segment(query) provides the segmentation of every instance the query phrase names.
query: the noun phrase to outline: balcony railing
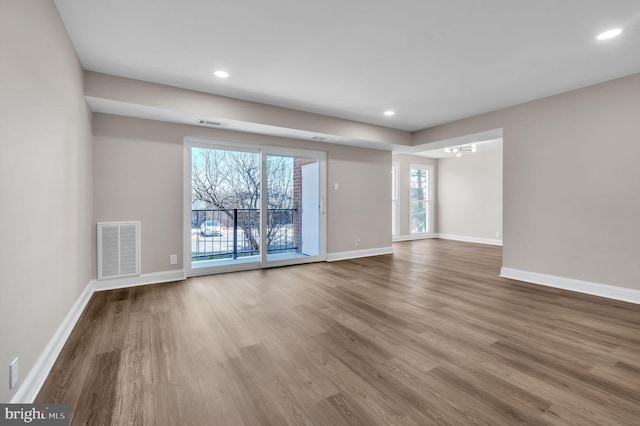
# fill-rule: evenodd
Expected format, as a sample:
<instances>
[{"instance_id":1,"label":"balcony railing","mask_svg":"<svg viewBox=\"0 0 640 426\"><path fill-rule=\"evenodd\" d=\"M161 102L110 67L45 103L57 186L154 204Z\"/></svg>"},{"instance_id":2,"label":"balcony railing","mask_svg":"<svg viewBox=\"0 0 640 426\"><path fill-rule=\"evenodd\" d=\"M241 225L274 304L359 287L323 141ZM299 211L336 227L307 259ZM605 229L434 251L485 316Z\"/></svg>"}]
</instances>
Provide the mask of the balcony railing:
<instances>
[{"instance_id":1,"label":"balcony railing","mask_svg":"<svg viewBox=\"0 0 640 426\"><path fill-rule=\"evenodd\" d=\"M191 224L192 228L192 261L227 259L234 259L250 256L258 256L260 248L260 209L207 209L205 210L192 210ZM298 209L267 209L267 254L298 252L298 246L295 235L299 235L297 215Z\"/></svg>"}]
</instances>

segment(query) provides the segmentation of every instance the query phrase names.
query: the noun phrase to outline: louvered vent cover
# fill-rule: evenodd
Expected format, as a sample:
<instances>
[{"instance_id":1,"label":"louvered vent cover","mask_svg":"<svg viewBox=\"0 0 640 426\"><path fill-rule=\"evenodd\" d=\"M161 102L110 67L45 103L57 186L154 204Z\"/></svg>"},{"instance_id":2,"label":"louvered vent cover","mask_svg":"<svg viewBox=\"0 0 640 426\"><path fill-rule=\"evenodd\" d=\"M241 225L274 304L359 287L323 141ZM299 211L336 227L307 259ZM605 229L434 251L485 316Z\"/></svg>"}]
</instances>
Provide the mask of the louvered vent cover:
<instances>
[{"instance_id":1,"label":"louvered vent cover","mask_svg":"<svg viewBox=\"0 0 640 426\"><path fill-rule=\"evenodd\" d=\"M140 228L140 222L112 222L108 223L97 223L97 230L98 280L105 279L140 275L140 244L139 240Z\"/></svg>"}]
</instances>

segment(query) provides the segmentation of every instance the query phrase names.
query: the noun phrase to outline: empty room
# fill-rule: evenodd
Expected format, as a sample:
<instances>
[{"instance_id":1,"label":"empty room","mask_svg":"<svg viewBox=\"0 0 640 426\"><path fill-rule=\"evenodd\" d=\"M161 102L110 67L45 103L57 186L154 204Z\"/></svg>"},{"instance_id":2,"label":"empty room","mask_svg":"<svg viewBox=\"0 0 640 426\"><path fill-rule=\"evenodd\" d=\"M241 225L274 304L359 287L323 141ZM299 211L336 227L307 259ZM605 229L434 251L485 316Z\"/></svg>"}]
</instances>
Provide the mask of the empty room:
<instances>
[{"instance_id":1,"label":"empty room","mask_svg":"<svg viewBox=\"0 0 640 426\"><path fill-rule=\"evenodd\" d=\"M637 425L640 414L640 5L637 0L414 1L171 0L0 0L0 423L80 425Z\"/></svg>"}]
</instances>

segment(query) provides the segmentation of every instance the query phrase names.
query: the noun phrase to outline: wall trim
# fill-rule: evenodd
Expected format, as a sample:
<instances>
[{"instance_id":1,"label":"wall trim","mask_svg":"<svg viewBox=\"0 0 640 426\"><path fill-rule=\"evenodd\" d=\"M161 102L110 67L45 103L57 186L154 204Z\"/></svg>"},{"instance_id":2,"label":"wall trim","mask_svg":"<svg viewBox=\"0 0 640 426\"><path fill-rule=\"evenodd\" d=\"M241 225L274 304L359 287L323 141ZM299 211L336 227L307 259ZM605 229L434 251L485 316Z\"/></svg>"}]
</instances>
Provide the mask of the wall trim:
<instances>
[{"instance_id":1,"label":"wall trim","mask_svg":"<svg viewBox=\"0 0 640 426\"><path fill-rule=\"evenodd\" d=\"M617 300L636 304L640 304L640 290L633 289L579 280L510 268L502 267L500 276L506 278L556 288Z\"/></svg>"},{"instance_id":2,"label":"wall trim","mask_svg":"<svg viewBox=\"0 0 640 426\"><path fill-rule=\"evenodd\" d=\"M436 237L441 239L459 241L484 244L490 245L501 246L503 245L503 241L500 239L483 238L466 236L455 235L449 234L443 234L437 233Z\"/></svg>"},{"instance_id":3,"label":"wall trim","mask_svg":"<svg viewBox=\"0 0 640 426\"><path fill-rule=\"evenodd\" d=\"M33 403L72 331L94 292L92 282L89 282L80 295L64 319L55 332L11 399L9 403Z\"/></svg>"},{"instance_id":4,"label":"wall trim","mask_svg":"<svg viewBox=\"0 0 640 426\"><path fill-rule=\"evenodd\" d=\"M392 238L392 242L410 241L414 240L425 239L429 239L436 238L438 234L426 234L408 235L404 234L406 235L402 235L394 236Z\"/></svg>"},{"instance_id":5,"label":"wall trim","mask_svg":"<svg viewBox=\"0 0 640 426\"><path fill-rule=\"evenodd\" d=\"M358 250L342 252L330 253L327 254L327 262L330 262L357 258L373 256L389 254L393 254L393 250L392 246L387 246L389 247L385 247L370 249Z\"/></svg>"},{"instance_id":6,"label":"wall trim","mask_svg":"<svg viewBox=\"0 0 640 426\"><path fill-rule=\"evenodd\" d=\"M92 281L94 289L94 291L100 291L125 288L146 285L162 283L168 282L179 281L186 279L186 275L184 270L173 270L167 271L144 274L137 276L117 278L99 281L95 280Z\"/></svg>"}]
</instances>

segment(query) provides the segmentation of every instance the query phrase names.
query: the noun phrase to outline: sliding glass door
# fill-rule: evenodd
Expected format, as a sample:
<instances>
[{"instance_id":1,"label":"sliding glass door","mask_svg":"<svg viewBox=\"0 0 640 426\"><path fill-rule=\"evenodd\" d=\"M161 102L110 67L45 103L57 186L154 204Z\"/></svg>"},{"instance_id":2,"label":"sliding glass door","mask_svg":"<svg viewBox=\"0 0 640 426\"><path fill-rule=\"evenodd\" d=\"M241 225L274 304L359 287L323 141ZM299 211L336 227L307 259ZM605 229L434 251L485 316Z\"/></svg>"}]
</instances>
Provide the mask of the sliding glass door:
<instances>
[{"instance_id":1,"label":"sliding glass door","mask_svg":"<svg viewBox=\"0 0 640 426\"><path fill-rule=\"evenodd\" d=\"M321 160L313 156L303 157L299 156L268 154L266 165L267 179L266 202L266 261L270 262L309 257L319 256L321 252L321 207L320 168Z\"/></svg>"},{"instance_id":2,"label":"sliding glass door","mask_svg":"<svg viewBox=\"0 0 640 426\"><path fill-rule=\"evenodd\" d=\"M317 152L259 147L248 149L188 140L185 145L185 203L185 249L185 263L188 275L194 275L325 260L325 218L323 205L325 186L325 154Z\"/></svg>"},{"instance_id":3,"label":"sliding glass door","mask_svg":"<svg viewBox=\"0 0 640 426\"><path fill-rule=\"evenodd\" d=\"M261 207L260 190L261 171L260 173L261 153L256 151L241 151L223 147L207 146L191 146L190 151L191 176L190 189L190 227L189 231L190 247L190 261L192 269L201 269L215 266L220 267L241 264L257 265L260 261L260 211Z\"/></svg>"}]
</instances>

